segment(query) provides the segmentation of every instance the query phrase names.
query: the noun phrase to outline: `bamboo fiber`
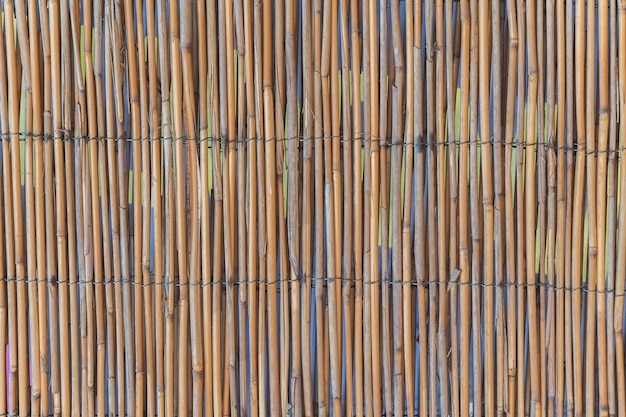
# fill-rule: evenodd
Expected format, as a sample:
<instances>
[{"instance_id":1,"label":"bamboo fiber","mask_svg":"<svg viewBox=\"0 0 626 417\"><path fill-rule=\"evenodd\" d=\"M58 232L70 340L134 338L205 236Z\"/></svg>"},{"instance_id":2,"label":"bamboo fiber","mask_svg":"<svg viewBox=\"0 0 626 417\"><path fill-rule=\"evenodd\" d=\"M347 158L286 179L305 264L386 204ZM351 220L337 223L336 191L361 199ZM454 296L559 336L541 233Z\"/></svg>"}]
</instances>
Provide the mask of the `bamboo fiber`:
<instances>
[{"instance_id":1,"label":"bamboo fiber","mask_svg":"<svg viewBox=\"0 0 626 417\"><path fill-rule=\"evenodd\" d=\"M626 415L624 300L626 288L626 125L622 116L626 95L626 0L573 1L535 0L225 0L3 0L0 12L0 348L0 416L97 415L160 416L381 416Z\"/></svg>"}]
</instances>

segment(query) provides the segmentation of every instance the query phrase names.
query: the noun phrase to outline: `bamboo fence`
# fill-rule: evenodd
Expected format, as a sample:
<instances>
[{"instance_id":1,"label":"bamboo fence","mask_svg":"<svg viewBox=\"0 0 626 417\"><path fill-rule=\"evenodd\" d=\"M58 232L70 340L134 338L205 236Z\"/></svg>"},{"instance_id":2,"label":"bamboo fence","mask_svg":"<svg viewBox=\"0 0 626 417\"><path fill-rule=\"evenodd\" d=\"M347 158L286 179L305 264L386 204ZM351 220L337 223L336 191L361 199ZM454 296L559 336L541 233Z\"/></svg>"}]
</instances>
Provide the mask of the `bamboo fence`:
<instances>
[{"instance_id":1,"label":"bamboo fence","mask_svg":"<svg viewBox=\"0 0 626 417\"><path fill-rule=\"evenodd\" d=\"M626 127L620 109L626 106L626 0L135 0L2 0L0 31L0 347L0 416L94 415L163 416L427 416L626 416L626 373L623 324L626 275Z\"/></svg>"}]
</instances>

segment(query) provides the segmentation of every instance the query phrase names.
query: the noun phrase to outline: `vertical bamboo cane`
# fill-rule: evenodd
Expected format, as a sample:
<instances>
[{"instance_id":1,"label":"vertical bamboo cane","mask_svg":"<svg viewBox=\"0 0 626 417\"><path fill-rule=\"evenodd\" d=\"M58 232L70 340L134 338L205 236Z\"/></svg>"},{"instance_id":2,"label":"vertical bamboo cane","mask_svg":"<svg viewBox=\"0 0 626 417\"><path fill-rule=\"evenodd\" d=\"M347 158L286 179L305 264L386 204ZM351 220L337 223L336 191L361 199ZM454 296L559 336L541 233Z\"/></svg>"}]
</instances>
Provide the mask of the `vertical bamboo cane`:
<instances>
[{"instance_id":1,"label":"vertical bamboo cane","mask_svg":"<svg viewBox=\"0 0 626 417\"><path fill-rule=\"evenodd\" d=\"M13 259L14 253L12 236L11 203L9 173L10 166L9 157L9 135L2 135L2 167L3 189L0 195L0 207L2 218L0 222L0 230L5 237L0 248L0 273L2 273L2 280L0 280L0 346L7 346L8 336L8 319L7 278L11 276L13 268ZM8 118L7 76L4 27L0 27L0 87L0 127L4 133L9 131ZM8 410L8 405L7 401L9 384L6 378L0 378L0 413L6 414ZM8 364L5 349L5 355L0 355L0 374L6 375Z\"/></svg>"}]
</instances>

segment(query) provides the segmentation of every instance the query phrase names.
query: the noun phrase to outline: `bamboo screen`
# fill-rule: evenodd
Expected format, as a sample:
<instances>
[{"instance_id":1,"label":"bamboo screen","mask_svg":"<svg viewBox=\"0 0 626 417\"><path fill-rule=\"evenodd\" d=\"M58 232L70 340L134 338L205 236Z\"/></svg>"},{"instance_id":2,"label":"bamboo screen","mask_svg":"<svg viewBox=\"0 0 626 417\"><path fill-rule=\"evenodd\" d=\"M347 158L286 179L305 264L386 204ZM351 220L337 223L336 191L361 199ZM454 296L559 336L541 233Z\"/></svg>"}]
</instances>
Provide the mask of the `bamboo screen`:
<instances>
[{"instance_id":1,"label":"bamboo screen","mask_svg":"<svg viewBox=\"0 0 626 417\"><path fill-rule=\"evenodd\" d=\"M516 1L200 0L3 0L0 36L0 219L0 347L0 415L258 416L369 415L614 415L626 413L623 317L626 270L626 127L621 110L626 102L626 1L520 0Z\"/></svg>"}]
</instances>

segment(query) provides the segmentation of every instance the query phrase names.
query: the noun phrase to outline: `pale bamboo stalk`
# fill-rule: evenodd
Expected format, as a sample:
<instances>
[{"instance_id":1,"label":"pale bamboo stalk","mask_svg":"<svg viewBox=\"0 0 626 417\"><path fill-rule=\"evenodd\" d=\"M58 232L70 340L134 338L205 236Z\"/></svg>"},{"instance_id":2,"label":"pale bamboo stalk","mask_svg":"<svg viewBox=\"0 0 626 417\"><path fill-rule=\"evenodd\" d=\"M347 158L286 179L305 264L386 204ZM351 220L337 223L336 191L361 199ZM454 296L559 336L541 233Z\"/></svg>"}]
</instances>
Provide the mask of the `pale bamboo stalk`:
<instances>
[{"instance_id":1,"label":"pale bamboo stalk","mask_svg":"<svg viewBox=\"0 0 626 417\"><path fill-rule=\"evenodd\" d=\"M537 89L536 152L537 156L535 185L536 189L536 221L531 224L539 238L539 244L534 254L535 260L539 260L538 274L536 279L540 285L538 293L538 319L537 323L538 331L538 344L541 353L539 357L540 377L539 391L542 416L547 414L547 389L548 383L547 364L546 319L547 314L546 305L546 289L547 267L546 258L548 246L546 241L547 235L547 160L545 143L546 115L545 83L544 46L547 40L544 40L545 22L544 16L545 10L545 0L537 0L536 11L531 17L535 21L537 37Z\"/></svg>"},{"instance_id":2,"label":"pale bamboo stalk","mask_svg":"<svg viewBox=\"0 0 626 417\"><path fill-rule=\"evenodd\" d=\"M616 348L616 364L617 400L618 408L626 405L626 379L624 371L624 348L622 335L623 331L624 303L623 297L625 288L626 266L626 257L619 256L616 261L616 276L615 289L614 326L613 330L615 334ZM626 57L620 54L618 71L619 93L619 109L624 108L626 96L624 89L626 78ZM626 210L620 209L618 222L617 253L623 253L626 249ZM626 40L626 1L618 0L618 43L623 44ZM622 179L619 185L620 207L625 207L626 201L626 182ZM621 123L619 132L620 140L620 149L624 149L626 142L626 124ZM626 167L626 158L621 157L619 169L623 172Z\"/></svg>"},{"instance_id":3,"label":"pale bamboo stalk","mask_svg":"<svg viewBox=\"0 0 626 417\"><path fill-rule=\"evenodd\" d=\"M466 213L459 220L459 259L461 292L460 321L461 332L460 345L467 348L461 349L460 360L460 380L461 394L460 411L461 415L468 414L470 409L470 394L469 390L470 378L470 358L468 346L470 342L470 285L470 277L469 273L470 264L468 218L468 183L467 174L469 143L468 139L469 129L469 100L470 26L471 26L469 0L462 0L460 5L461 37L461 62L460 75L461 79L460 88L461 92L460 131L459 141L460 145L459 162L459 213Z\"/></svg>"},{"instance_id":4,"label":"pale bamboo stalk","mask_svg":"<svg viewBox=\"0 0 626 417\"><path fill-rule=\"evenodd\" d=\"M19 111L20 107L21 80L18 58L15 48L15 26L14 6L12 1L5 0L4 4L6 39L7 74L8 88L8 132L12 132L7 138L10 144L10 150L11 156L6 163L9 167L10 172L8 177L12 195L12 216L6 220L13 223L12 229L14 242L14 255L9 262L14 269L8 276L14 280L8 282L8 312L9 320L8 331L9 335L8 339L10 360L9 371L9 387L10 393L8 404L8 410L10 414L17 415L18 411L22 415L20 404L24 404L22 408L27 406L27 384L24 367L29 359L22 356L26 349L22 335L28 331L20 326L26 320L25 307L22 299L26 272L23 222L20 165Z\"/></svg>"},{"instance_id":5,"label":"pale bamboo stalk","mask_svg":"<svg viewBox=\"0 0 626 417\"><path fill-rule=\"evenodd\" d=\"M114 191L119 184L117 165L117 155L115 145L118 135L117 130L119 126L118 117L123 120L121 97L116 96L116 100L107 107L107 136L109 140L107 144L107 159L109 184L112 189L110 199L112 245L113 259L114 301L114 310L119 313L115 315L115 342L117 393L118 398L117 405L117 413L124 415L126 408L126 382L124 362L124 338L122 316L123 303L122 286L121 243L119 200L120 196L118 192ZM112 2L107 2L107 11L105 19L107 24L106 39L108 47L107 62L107 97L113 97L113 91L121 92L121 82L118 63L119 59L115 47L118 41L119 34L119 27L115 18Z\"/></svg>"},{"instance_id":6,"label":"pale bamboo stalk","mask_svg":"<svg viewBox=\"0 0 626 417\"><path fill-rule=\"evenodd\" d=\"M526 231L526 248L529 253L534 246L535 238L534 224L535 208L535 190L533 185L535 176L534 157L536 140L535 123L537 112L537 90L538 86L537 73L537 39L535 22L531 17L528 21L528 63L529 67L528 86L528 106L525 147L525 205L527 226ZM535 257L526 255L526 277L528 300L528 311L529 333L528 337L531 390L531 412L539 414L541 407L540 385L541 387L540 363L537 346L539 342L537 336L536 296L535 279ZM528 16L534 16L536 3L532 0L528 6Z\"/></svg>"},{"instance_id":7,"label":"pale bamboo stalk","mask_svg":"<svg viewBox=\"0 0 626 417\"><path fill-rule=\"evenodd\" d=\"M61 123L61 86L60 63L59 26L59 5L57 0L48 4L50 27L51 85L53 90L52 97L53 107L52 132L53 138L58 135ZM65 212L60 208L61 204L58 200L64 199L64 183L62 175L57 174L55 183L56 197L53 201L52 194L53 178L52 167L54 150L54 165L58 172L62 172L63 157L61 144L57 141L50 141L46 154L49 170L46 176L50 180L46 188L50 193L50 204L55 204L56 210L56 223L51 222L46 234L49 247L54 245L55 240L54 233L63 230L65 221ZM56 249L59 261L57 266L57 258L51 248L48 253L48 289L50 304L50 322L57 326L59 322L58 304L58 293L56 277L60 278L61 265L66 257L67 251L65 233L63 233L62 238L56 241ZM53 412L58 413L61 409L59 351L58 347L59 339L59 333L53 328L50 340L51 349L52 389L52 396Z\"/></svg>"},{"instance_id":8,"label":"pale bamboo stalk","mask_svg":"<svg viewBox=\"0 0 626 417\"><path fill-rule=\"evenodd\" d=\"M191 213L189 242L191 252L189 260L189 275L187 279L188 285L190 317L190 334L192 374L192 413L198 415L202 413L203 391L203 352L201 332L201 308L200 303L198 246L199 240L198 225L199 221L198 204L198 163L196 139L196 115L194 99L194 86L192 60L192 1L181 3L180 20L181 18L180 49L182 57L183 85L183 103L185 111L184 125L187 142L187 168L190 193L190 208ZM187 321L186 314L183 309L183 320ZM186 239L183 233L180 237L181 242ZM184 288L181 286L181 299ZM184 262L179 262L181 269ZM183 253L182 244L180 253ZM183 272L179 276L184 277ZM180 414L182 410L179 406Z\"/></svg>"},{"instance_id":9,"label":"pale bamboo stalk","mask_svg":"<svg viewBox=\"0 0 626 417\"><path fill-rule=\"evenodd\" d=\"M364 411L366 416L371 417L373 410L373 388L371 355L372 343L371 337L370 282L370 257L371 253L370 246L370 235L371 231L369 225L370 218L371 180L371 170L370 159L372 138L371 129L371 100L370 51L370 34L369 3L364 3L362 7L363 59L363 123L364 151L362 160L364 177L363 186L363 222L364 226L363 241L363 302L364 324L363 330L364 360Z\"/></svg>"},{"instance_id":10,"label":"pale bamboo stalk","mask_svg":"<svg viewBox=\"0 0 626 417\"><path fill-rule=\"evenodd\" d=\"M75 1L69 2L69 8L62 4L61 12L62 22L71 26L62 26L61 40L63 48L63 78L74 79L73 88L64 88L63 103L65 112L63 121L66 138L72 134L74 139L65 145L66 159L66 176L68 212L68 251L70 255L69 262L70 292L69 296L70 312L70 351L76 352L71 357L71 388L72 414L95 414L95 389L91 390L94 381L93 310L85 307L94 304L93 290L94 268L91 205L89 182L87 175L88 165L88 152L85 139L89 133L87 115L89 109L84 113L72 113L70 100L74 99L80 109L88 106L84 80L82 76L81 51L78 38L77 5ZM73 66L68 62L73 57ZM78 352L84 360L80 360Z\"/></svg>"},{"instance_id":11,"label":"pale bamboo stalk","mask_svg":"<svg viewBox=\"0 0 626 417\"><path fill-rule=\"evenodd\" d=\"M302 346L308 341L301 342L300 277L300 235L297 230L300 223L298 213L299 202L298 195L302 192L299 188L298 175L299 141L294 139L300 134L298 130L297 63L297 50L296 39L298 6L291 2L286 2L286 64L287 86L287 138L289 138L287 153L288 186L287 193L287 227L290 269L287 276L291 279L291 308L289 312L292 327L291 332L292 345L290 386L289 393L290 403L295 416L303 415L302 392ZM281 292L286 293L287 286L281 285ZM283 311L282 315L288 315L287 311ZM345 356L352 354L347 352Z\"/></svg>"},{"instance_id":12,"label":"pale bamboo stalk","mask_svg":"<svg viewBox=\"0 0 626 417\"><path fill-rule=\"evenodd\" d=\"M28 64L23 61L26 99L26 112L25 165L26 222L27 252L28 302L30 310L28 316L30 333L32 337L29 346L31 380L30 393L30 406L28 411L34 415L39 415L41 407L41 363L39 359L40 349L40 318L38 314L39 296L39 281L41 273L37 274L36 265L43 267L42 256L45 256L43 245L37 245L36 238L38 222L41 223L40 212L36 213L37 203L39 199L33 186L37 181L42 165L40 160L33 160L33 142L36 142L35 154L41 147L41 136L43 132L42 103L40 78L38 32L37 19L28 19L28 39L24 39L25 35L24 30L20 31L19 27L26 24L25 19L24 3L17 5L18 23L18 34L22 51L22 59L29 57ZM31 0L28 4L30 10L36 10L36 2ZM22 43L28 40L28 47ZM38 162L41 164L32 166Z\"/></svg>"},{"instance_id":13,"label":"pale bamboo stalk","mask_svg":"<svg viewBox=\"0 0 626 417\"><path fill-rule=\"evenodd\" d=\"M547 150L547 255L547 280L544 281L548 287L542 287L547 294L545 341L543 345L546 350L546 361L545 365L547 377L545 395L542 404L547 413L554 414L556 408L557 394L556 388L557 368L560 364L556 362L556 293L548 288L555 288L556 260L556 235L557 219L556 215L557 169L556 163L555 116L555 30L554 26L555 6L554 1L548 0L546 5L546 103L546 135L545 139ZM545 293L540 300L546 301ZM542 104L541 99L538 104Z\"/></svg>"},{"instance_id":14,"label":"pale bamboo stalk","mask_svg":"<svg viewBox=\"0 0 626 417\"><path fill-rule=\"evenodd\" d=\"M609 52L610 56L609 67L610 103L610 118L609 125L607 183L607 203L608 207L607 218L607 245L606 258L611 261L608 262L606 290L607 294L606 319L607 345L608 353L607 363L608 375L608 403L609 413L617 413L616 352L616 345L615 336L612 330L614 326L614 319L613 314L615 302L614 292L615 288L615 270L616 262L611 260L615 260L617 220L616 216L617 206L617 134L618 102L617 57L617 31L616 27L617 21L617 0L610 0L609 33L614 34L610 37Z\"/></svg>"},{"instance_id":15,"label":"pale bamboo stalk","mask_svg":"<svg viewBox=\"0 0 626 417\"><path fill-rule=\"evenodd\" d=\"M248 145L248 168L247 172L248 188L248 212L247 261L246 271L249 283L247 287L247 298L249 305L247 311L247 317L239 320L248 320L248 342L250 354L248 364L248 369L250 374L249 387L249 407L246 408L250 416L257 416L259 412L258 384L257 373L258 375L257 338L256 316L257 311L258 252L257 230L257 167L256 114L254 88L255 81L253 65L246 65L246 116L248 124L247 135L249 139ZM250 62L255 60L253 40L252 36L253 24L250 0L244 0L243 6L244 32L244 58Z\"/></svg>"}]
</instances>

